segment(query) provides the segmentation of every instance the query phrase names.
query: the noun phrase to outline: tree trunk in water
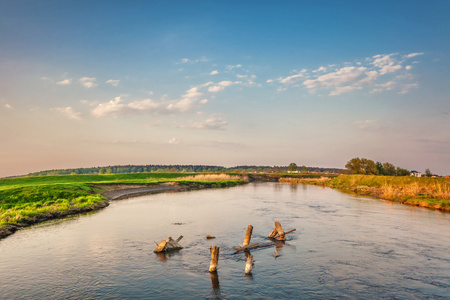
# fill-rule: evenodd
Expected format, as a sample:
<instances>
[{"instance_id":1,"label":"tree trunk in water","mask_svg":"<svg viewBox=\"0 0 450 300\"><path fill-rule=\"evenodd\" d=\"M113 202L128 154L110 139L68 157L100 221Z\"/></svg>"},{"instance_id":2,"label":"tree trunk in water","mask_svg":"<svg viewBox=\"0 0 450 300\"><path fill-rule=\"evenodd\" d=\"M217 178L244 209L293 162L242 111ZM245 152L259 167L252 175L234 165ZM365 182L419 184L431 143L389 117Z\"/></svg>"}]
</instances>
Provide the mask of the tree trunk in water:
<instances>
[{"instance_id":1,"label":"tree trunk in water","mask_svg":"<svg viewBox=\"0 0 450 300\"><path fill-rule=\"evenodd\" d=\"M249 245L251 238L253 227L252 225L248 225L248 226L245 237L243 245L243 247L245 247Z\"/></svg>"},{"instance_id":2,"label":"tree trunk in water","mask_svg":"<svg viewBox=\"0 0 450 300\"><path fill-rule=\"evenodd\" d=\"M211 261L210 265L209 272L215 272L217 270L217 266L219 257L219 247L215 246L212 248L211 255Z\"/></svg>"},{"instance_id":3,"label":"tree trunk in water","mask_svg":"<svg viewBox=\"0 0 450 300\"><path fill-rule=\"evenodd\" d=\"M285 234L279 221L276 221L275 224L275 228L277 231L279 236L278 240L285 240L286 238L285 239Z\"/></svg>"}]
</instances>

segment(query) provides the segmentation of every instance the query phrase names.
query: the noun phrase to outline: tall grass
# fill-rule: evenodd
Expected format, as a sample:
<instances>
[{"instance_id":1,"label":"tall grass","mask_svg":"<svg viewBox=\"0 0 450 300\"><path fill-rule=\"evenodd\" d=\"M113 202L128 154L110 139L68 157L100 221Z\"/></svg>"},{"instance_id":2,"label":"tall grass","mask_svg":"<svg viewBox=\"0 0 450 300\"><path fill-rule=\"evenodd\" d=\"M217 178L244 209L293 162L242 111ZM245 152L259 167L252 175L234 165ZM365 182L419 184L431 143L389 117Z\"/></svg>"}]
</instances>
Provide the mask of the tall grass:
<instances>
[{"instance_id":1,"label":"tall grass","mask_svg":"<svg viewBox=\"0 0 450 300\"><path fill-rule=\"evenodd\" d=\"M330 181L327 185L337 188L362 194L376 196L384 199L396 201L403 203L446 210L450 210L450 179L446 178L429 178L381 176L367 175L341 175Z\"/></svg>"}]
</instances>

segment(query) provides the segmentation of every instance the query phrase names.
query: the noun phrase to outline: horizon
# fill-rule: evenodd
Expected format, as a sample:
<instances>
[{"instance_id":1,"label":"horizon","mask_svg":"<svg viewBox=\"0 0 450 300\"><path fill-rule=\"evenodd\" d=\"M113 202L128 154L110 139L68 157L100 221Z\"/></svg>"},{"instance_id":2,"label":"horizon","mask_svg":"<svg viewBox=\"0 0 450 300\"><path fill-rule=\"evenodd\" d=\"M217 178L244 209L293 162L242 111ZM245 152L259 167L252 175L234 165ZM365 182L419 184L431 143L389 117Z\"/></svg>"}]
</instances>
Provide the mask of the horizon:
<instances>
[{"instance_id":1,"label":"horizon","mask_svg":"<svg viewBox=\"0 0 450 300\"><path fill-rule=\"evenodd\" d=\"M138 1L58 1L0 0L0 122L2 137L0 152L0 177L16 176L46 170L85 168L92 166L135 165L154 165L286 166L293 162L299 165L345 169L345 164L354 157L363 157L423 173L426 168L439 175L450 175L450 87L448 83L450 72L450 1L381 1L370 3L355 1L282 1Z\"/></svg>"}]
</instances>

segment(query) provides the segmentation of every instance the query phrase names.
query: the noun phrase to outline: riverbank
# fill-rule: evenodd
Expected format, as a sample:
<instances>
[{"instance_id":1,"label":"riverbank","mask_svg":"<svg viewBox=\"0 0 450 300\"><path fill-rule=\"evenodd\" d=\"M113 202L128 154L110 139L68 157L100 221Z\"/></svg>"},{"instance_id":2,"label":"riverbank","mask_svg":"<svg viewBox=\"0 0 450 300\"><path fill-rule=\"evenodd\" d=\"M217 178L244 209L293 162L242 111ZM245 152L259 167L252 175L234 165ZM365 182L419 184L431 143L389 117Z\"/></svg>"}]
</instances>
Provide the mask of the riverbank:
<instances>
[{"instance_id":1,"label":"riverbank","mask_svg":"<svg viewBox=\"0 0 450 300\"><path fill-rule=\"evenodd\" d=\"M8 236L20 229L31 225L53 219L63 218L71 215L84 213L105 208L109 205L109 201L149 194L174 191L184 191L200 189L230 187L245 183L248 179L244 177L218 174L210 175L207 179L196 174L176 173L162 173L155 174L146 173L142 174L96 175L69 175L30 177L7 179L0 179L0 239Z\"/></svg>"},{"instance_id":2,"label":"riverbank","mask_svg":"<svg viewBox=\"0 0 450 300\"><path fill-rule=\"evenodd\" d=\"M450 212L450 179L444 178L428 178L424 177L420 178L407 176L405 177L383 176L367 175L339 175L338 177L332 178L323 177L319 178L280 178L279 182L299 183L312 184L326 186L345 192L368 196L414 206L418 206L433 209Z\"/></svg>"}]
</instances>

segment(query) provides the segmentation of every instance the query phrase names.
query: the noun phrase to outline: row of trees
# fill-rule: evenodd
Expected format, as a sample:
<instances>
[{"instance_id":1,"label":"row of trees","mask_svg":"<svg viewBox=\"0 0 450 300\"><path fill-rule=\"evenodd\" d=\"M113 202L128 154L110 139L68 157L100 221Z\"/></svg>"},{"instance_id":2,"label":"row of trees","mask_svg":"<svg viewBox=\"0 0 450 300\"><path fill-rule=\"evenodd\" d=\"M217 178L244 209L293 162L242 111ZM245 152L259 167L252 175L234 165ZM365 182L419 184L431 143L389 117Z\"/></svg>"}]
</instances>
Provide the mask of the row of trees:
<instances>
[{"instance_id":1,"label":"row of trees","mask_svg":"<svg viewBox=\"0 0 450 300\"><path fill-rule=\"evenodd\" d=\"M315 172L330 173L344 173L343 169L330 168L308 167L305 166L299 167L294 163L292 163L288 166L261 166L247 165L231 167L200 165L131 165L113 166L101 167L83 168L69 169L49 170L28 174L31 176L54 175L101 174L139 173L149 172L174 172L172 173L181 172L193 173L210 172L223 172L246 173L285 173L289 171Z\"/></svg>"},{"instance_id":2,"label":"row of trees","mask_svg":"<svg viewBox=\"0 0 450 300\"><path fill-rule=\"evenodd\" d=\"M388 162L383 163L379 162L375 162L369 159L356 157L347 162L345 166L348 171L352 174L378 175L395 176L409 176L411 171L398 167L396 167L392 164Z\"/></svg>"}]
</instances>

